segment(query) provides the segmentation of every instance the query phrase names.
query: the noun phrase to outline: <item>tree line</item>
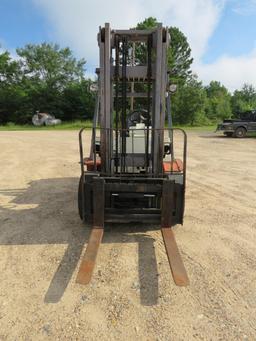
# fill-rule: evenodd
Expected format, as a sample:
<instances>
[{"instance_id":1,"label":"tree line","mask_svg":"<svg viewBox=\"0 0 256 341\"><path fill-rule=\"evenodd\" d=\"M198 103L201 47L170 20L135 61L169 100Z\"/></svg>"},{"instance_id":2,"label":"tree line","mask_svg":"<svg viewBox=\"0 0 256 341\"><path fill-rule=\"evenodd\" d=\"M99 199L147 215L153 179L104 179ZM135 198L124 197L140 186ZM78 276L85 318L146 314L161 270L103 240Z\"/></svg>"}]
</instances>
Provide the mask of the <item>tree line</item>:
<instances>
[{"instance_id":1,"label":"tree line","mask_svg":"<svg viewBox=\"0 0 256 341\"><path fill-rule=\"evenodd\" d=\"M8 122L14 122L20 124L30 123L33 114L38 110L54 114L59 118L66 121L89 118L93 117L95 97L94 93L90 91L91 80L85 79L84 75L85 71L85 59L77 60L69 48L61 48L56 44L42 43L44 44L36 45L29 44L22 48L16 50L17 55L17 59L12 59L8 51L0 53L0 124L5 124Z\"/></svg>"},{"instance_id":2,"label":"tree line","mask_svg":"<svg viewBox=\"0 0 256 341\"><path fill-rule=\"evenodd\" d=\"M42 112L48 112L65 121L89 119L93 117L95 98L95 93L91 90L92 80L85 78L85 71L86 63L84 59L76 59L69 48L61 48L56 44L43 43L36 45L30 44L16 50L17 58L13 59L8 51L0 52L0 124L11 122L22 124L30 123L33 114L38 110ZM256 90L251 84L246 84L240 89L231 94L226 87L219 82L214 80L205 87L192 71L191 67L193 62L192 53L186 37L177 27L170 27L171 41L168 53L168 63L170 79L170 83L177 85L177 91L172 96L172 112L174 124L205 125L218 122L223 119L233 117L242 112L256 108ZM154 28L157 24L156 18L149 17L137 25L137 29Z\"/></svg>"}]
</instances>

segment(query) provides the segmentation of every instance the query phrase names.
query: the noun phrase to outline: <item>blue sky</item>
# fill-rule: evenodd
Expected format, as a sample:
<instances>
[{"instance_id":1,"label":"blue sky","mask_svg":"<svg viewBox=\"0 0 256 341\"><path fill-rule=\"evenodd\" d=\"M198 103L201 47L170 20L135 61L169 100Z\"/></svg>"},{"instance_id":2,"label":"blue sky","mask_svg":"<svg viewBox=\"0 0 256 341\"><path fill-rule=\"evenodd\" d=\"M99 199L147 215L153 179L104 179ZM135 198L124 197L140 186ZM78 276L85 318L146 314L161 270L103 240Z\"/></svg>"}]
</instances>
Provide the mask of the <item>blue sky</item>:
<instances>
[{"instance_id":1,"label":"blue sky","mask_svg":"<svg viewBox=\"0 0 256 341\"><path fill-rule=\"evenodd\" d=\"M47 19L44 15L41 14L39 10L34 4L27 0L0 0L0 33L1 45L7 48L14 49L23 45L30 42L35 43L39 43L45 40L51 39L50 35L48 34Z\"/></svg>"},{"instance_id":2,"label":"blue sky","mask_svg":"<svg viewBox=\"0 0 256 341\"><path fill-rule=\"evenodd\" d=\"M230 2L226 6L221 15L221 19L217 27L209 41L209 47L207 51L203 57L203 61L208 62L212 62L223 54L228 54L232 56L239 56L243 54L248 54L256 45L256 10L254 10L250 13L239 13L234 6L234 3ZM241 0L241 5L245 2ZM255 6L256 9L256 3Z\"/></svg>"},{"instance_id":3,"label":"blue sky","mask_svg":"<svg viewBox=\"0 0 256 341\"><path fill-rule=\"evenodd\" d=\"M110 0L106 1L98 0L91 1L84 0L0 0L0 42L3 48L9 49L14 56L15 47L21 47L28 43L40 43L44 41L57 42L63 46L70 45L77 57L84 57L87 61L88 76L92 74L94 69L97 65L98 59L96 35L98 27L106 21L110 22L113 27L131 27L148 16L155 16L166 25L178 26L187 36L192 48L192 53L195 58L193 69L206 84L212 79L218 80L225 84L231 91L241 86L245 82L256 84L256 0L179 0L163 0L159 2L152 0L130 0L128 7L126 1L120 0Z\"/></svg>"}]
</instances>

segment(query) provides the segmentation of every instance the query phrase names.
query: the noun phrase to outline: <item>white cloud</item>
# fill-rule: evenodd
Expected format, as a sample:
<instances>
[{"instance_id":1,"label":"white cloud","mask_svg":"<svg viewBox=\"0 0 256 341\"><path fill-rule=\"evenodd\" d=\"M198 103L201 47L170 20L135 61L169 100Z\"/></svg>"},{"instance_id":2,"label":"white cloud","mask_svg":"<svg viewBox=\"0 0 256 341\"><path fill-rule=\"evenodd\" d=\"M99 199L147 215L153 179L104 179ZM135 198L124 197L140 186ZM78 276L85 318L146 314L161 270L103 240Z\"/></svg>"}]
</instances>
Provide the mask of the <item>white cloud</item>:
<instances>
[{"instance_id":1,"label":"white cloud","mask_svg":"<svg viewBox=\"0 0 256 341\"><path fill-rule=\"evenodd\" d=\"M153 0L129 0L128 2L123 0L95 0L91 1L87 0L32 0L45 14L51 23L53 29L52 38L53 42L57 40L63 44L69 45L79 57L84 57L87 61L88 75L91 75L98 64L98 56L97 35L99 26L106 22L110 22L112 28L126 28L134 26L145 18L151 16L155 17L166 25L179 27L187 37L192 49L192 54L194 58L194 69L202 80L206 83L213 79L220 81L231 90L239 87L245 82L250 82L256 85L256 57L254 52L248 55L233 58L232 56L223 56L211 64L202 64L202 58L208 47L208 42L219 22L224 8L227 2L233 2L234 8L238 10L240 1L236 0L163 0L159 1ZM253 4L256 0L246 0L242 3Z\"/></svg>"},{"instance_id":2,"label":"white cloud","mask_svg":"<svg viewBox=\"0 0 256 341\"><path fill-rule=\"evenodd\" d=\"M171 6L169 7L168 11L164 12L160 20L163 18L163 21L167 23L171 26L176 26L180 28L188 38L188 40L191 46L193 55L196 61L200 59L206 51L209 38L211 37L220 19L222 11L226 2L225 0L204 0L188 1L185 0L181 1L173 1Z\"/></svg>"},{"instance_id":3,"label":"white cloud","mask_svg":"<svg viewBox=\"0 0 256 341\"><path fill-rule=\"evenodd\" d=\"M125 1L111 0L107 1L95 0L90 1L82 0L32 0L43 9L54 27L53 39L57 39L63 43L71 46L78 55L85 58L88 62L89 66L94 67L98 66L98 56L97 35L100 25L104 25L105 22L111 22L112 27L128 27L132 24L133 26L139 19L139 8L135 1L131 1L125 6Z\"/></svg>"},{"instance_id":4,"label":"white cloud","mask_svg":"<svg viewBox=\"0 0 256 341\"><path fill-rule=\"evenodd\" d=\"M204 81L205 83L209 83L212 80L217 80L224 84L231 91L241 88L244 83L248 83L252 84L256 87L256 48L249 54L237 57L223 56L214 62L210 64L203 64L201 63L194 66L196 71Z\"/></svg>"},{"instance_id":5,"label":"white cloud","mask_svg":"<svg viewBox=\"0 0 256 341\"><path fill-rule=\"evenodd\" d=\"M45 11L55 30L53 34L53 39L56 38L62 42L70 45L78 55L86 58L89 66L95 67L98 63L98 50L96 38L98 27L106 22L110 22L113 28L128 28L134 26L139 22L144 20L146 17L153 16L166 25L178 26L187 36L193 52L193 56L198 59L202 56L206 49L208 40L212 34L218 22L224 4L226 0L162 0L160 2L153 0L129 0L129 2L122 0L110 0L106 1L102 0L87 1L83 0L32 0Z\"/></svg>"}]
</instances>

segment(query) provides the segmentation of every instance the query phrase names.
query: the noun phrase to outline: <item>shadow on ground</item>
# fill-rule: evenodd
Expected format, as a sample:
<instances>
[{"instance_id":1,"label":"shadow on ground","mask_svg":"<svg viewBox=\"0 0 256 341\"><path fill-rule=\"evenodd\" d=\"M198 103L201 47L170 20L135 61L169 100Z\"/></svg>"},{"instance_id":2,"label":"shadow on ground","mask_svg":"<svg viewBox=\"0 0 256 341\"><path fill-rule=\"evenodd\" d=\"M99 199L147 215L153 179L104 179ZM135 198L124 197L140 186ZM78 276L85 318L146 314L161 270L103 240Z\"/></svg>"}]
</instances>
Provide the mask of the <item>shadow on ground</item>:
<instances>
[{"instance_id":1,"label":"shadow on ground","mask_svg":"<svg viewBox=\"0 0 256 341\"><path fill-rule=\"evenodd\" d=\"M27 188L23 190L16 189L8 190L0 190L0 195L13 197L11 201L6 205L0 206L1 225L0 245L24 245L47 244L67 244L68 246L62 259L52 279L44 298L45 303L56 303L61 299L78 264L84 245L88 240L90 231L90 227L82 224L78 215L76 198L77 192L78 178L56 178L54 179L44 179L31 182ZM158 298L158 288L157 265L154 248L154 239L144 233L150 228L142 225L121 225L106 225L106 231L103 238L103 243L121 243L138 242L138 248L139 275L140 287L140 296L142 305L153 305L157 304ZM23 205L33 205L32 209Z\"/></svg>"}]
</instances>

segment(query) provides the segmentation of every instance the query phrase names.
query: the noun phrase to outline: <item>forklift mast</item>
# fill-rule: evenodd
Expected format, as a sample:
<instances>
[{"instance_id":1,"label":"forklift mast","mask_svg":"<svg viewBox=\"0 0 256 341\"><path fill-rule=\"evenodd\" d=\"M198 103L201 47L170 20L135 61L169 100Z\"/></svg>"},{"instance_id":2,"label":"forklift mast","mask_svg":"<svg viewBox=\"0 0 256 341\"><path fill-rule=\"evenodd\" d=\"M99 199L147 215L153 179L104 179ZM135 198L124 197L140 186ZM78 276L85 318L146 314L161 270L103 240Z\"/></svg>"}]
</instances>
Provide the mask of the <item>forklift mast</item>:
<instances>
[{"instance_id":1,"label":"forklift mast","mask_svg":"<svg viewBox=\"0 0 256 341\"><path fill-rule=\"evenodd\" d=\"M116 154L118 149L118 142L121 142L120 150L121 148L120 162L122 161L121 171L124 172L126 164L126 142L127 116L132 98L139 99L143 98L145 101L137 101L144 104L146 118L144 124L146 134L145 159L146 163L145 172L157 177L162 173L162 162L164 151L163 141L166 107L166 95L168 82L167 63L167 49L169 45L169 36L167 28L163 28L160 23L156 29L148 30L115 30L111 31L109 24L105 24L105 27L100 29L98 36L98 40L100 55L99 84L100 107L101 149L101 169L105 174L112 175L114 170L112 160L120 156L113 155L113 141L110 131L115 129L116 145ZM133 48L135 56L133 61L130 57L131 53L129 53ZM131 93L131 83L135 84L135 91ZM121 139L117 138L118 131L122 130ZM152 131L151 146L149 145L150 135Z\"/></svg>"}]
</instances>

